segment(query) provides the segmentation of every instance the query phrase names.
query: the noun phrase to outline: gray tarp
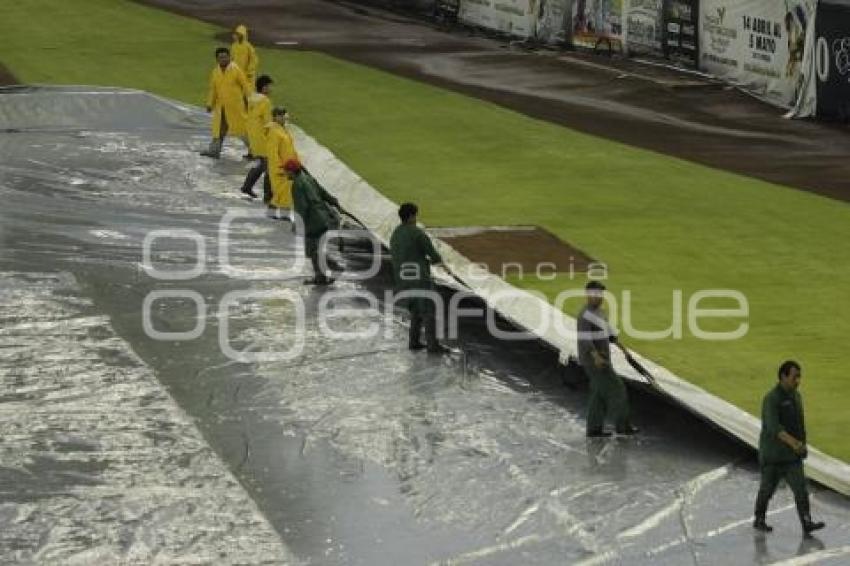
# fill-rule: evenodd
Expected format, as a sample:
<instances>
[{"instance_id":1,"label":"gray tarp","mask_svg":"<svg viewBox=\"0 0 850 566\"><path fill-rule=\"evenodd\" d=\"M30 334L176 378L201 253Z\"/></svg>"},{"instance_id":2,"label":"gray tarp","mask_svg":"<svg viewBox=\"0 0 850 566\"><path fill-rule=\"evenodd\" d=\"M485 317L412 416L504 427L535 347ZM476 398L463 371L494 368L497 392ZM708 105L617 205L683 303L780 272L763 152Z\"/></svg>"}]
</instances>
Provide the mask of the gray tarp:
<instances>
[{"instance_id":1,"label":"gray tarp","mask_svg":"<svg viewBox=\"0 0 850 566\"><path fill-rule=\"evenodd\" d=\"M210 448L199 429L128 342L115 329L114 319L98 305L99 294L86 287L94 280L81 274L92 271L119 288L125 301L132 296L139 258L134 248L142 234L135 180L172 133L182 137L196 122L171 105L139 93L98 89L74 89L71 97L58 90L36 92L18 88L0 90L0 342L0 562L5 564L232 563L275 564L298 563L234 475ZM140 138L115 132L148 128L160 142L147 147L145 159L131 163L121 157Z\"/></svg>"},{"instance_id":2,"label":"gray tarp","mask_svg":"<svg viewBox=\"0 0 850 566\"><path fill-rule=\"evenodd\" d=\"M801 541L789 491L781 490L771 508L774 536L756 536L748 525L758 477L751 454L673 406L632 391L640 438L587 441L583 435L586 393L562 388L556 356L536 340L504 344L490 337L476 318L465 322L454 354L437 358L406 352L403 314L373 307L360 297L343 296L333 309L333 327L344 330L377 325L379 334L342 339L325 335L317 311L332 291L302 287L302 270L272 280L272 271L294 266L296 241L284 224L263 219L261 208L240 198L237 189L247 168L231 143L218 163L196 155L207 139L207 117L197 110L139 92L98 88L44 88L0 93L0 273L0 451L0 553L19 562L282 563L292 555L320 564L615 564L845 563L849 553L848 499L815 486L813 508L830 526L816 539ZM298 146L313 171L380 235L395 225L394 206L300 132ZM273 293L230 307L226 338L235 349L259 352L285 347L296 337L292 298L305 307L306 350L294 360L241 362L226 357L219 342L224 300L244 291ZM185 271L203 259L201 274L186 280L160 280L143 269L143 242L154 230L189 230L202 240L158 239L152 255L156 268ZM152 291L196 293L205 313L190 299L166 298L148 307L152 324L161 332L205 331L192 340L155 340L142 331L146 300ZM220 226L225 211L255 215L232 227L229 250L230 261L252 279L236 276L222 264ZM384 272L366 283L340 282L332 290L380 293L388 287ZM370 259L358 237L352 237L343 261L354 268ZM502 288L498 282L469 280L484 295ZM505 312L523 306L521 296L514 302L496 301ZM463 274L462 259L449 260Z\"/></svg>"}]
</instances>

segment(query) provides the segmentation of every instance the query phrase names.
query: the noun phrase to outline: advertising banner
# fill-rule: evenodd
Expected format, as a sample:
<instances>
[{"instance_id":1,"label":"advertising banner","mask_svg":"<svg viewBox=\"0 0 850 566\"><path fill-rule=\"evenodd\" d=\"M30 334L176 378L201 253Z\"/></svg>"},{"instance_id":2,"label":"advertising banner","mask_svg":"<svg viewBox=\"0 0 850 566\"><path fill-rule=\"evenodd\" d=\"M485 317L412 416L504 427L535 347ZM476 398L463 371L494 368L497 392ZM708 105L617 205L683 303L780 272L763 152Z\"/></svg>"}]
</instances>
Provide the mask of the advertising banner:
<instances>
[{"instance_id":1,"label":"advertising banner","mask_svg":"<svg viewBox=\"0 0 850 566\"><path fill-rule=\"evenodd\" d=\"M573 45L595 49L601 44L611 49L622 47L623 40L623 0L574 0L572 24L572 41Z\"/></svg>"},{"instance_id":2,"label":"advertising banner","mask_svg":"<svg viewBox=\"0 0 850 566\"><path fill-rule=\"evenodd\" d=\"M743 87L769 102L782 107L790 107L796 102L802 76L801 69L807 32L812 32L810 24L814 11L814 0L701 0L700 36L701 68L705 71Z\"/></svg>"},{"instance_id":3,"label":"advertising banner","mask_svg":"<svg viewBox=\"0 0 850 566\"><path fill-rule=\"evenodd\" d=\"M458 18L458 14L460 5L460 0L436 0L433 15L438 21L443 21L456 22Z\"/></svg>"},{"instance_id":4,"label":"advertising banner","mask_svg":"<svg viewBox=\"0 0 850 566\"><path fill-rule=\"evenodd\" d=\"M627 0L626 8L625 29L626 42L628 52L634 54L661 54L662 50L663 28L663 0Z\"/></svg>"},{"instance_id":5,"label":"advertising banner","mask_svg":"<svg viewBox=\"0 0 850 566\"><path fill-rule=\"evenodd\" d=\"M815 27L817 38L814 49L815 54L814 58L817 78L817 116L829 119L845 121L850 120L850 0L822 0L818 3Z\"/></svg>"},{"instance_id":6,"label":"advertising banner","mask_svg":"<svg viewBox=\"0 0 850 566\"><path fill-rule=\"evenodd\" d=\"M538 10L537 21L535 29L535 36L538 42L554 45L566 43L569 36L568 32L573 0L540 0Z\"/></svg>"},{"instance_id":7,"label":"advertising banner","mask_svg":"<svg viewBox=\"0 0 850 566\"><path fill-rule=\"evenodd\" d=\"M699 23L700 5L699 0L665 0L663 10L663 48L664 56L672 61L688 67L695 68L699 67Z\"/></svg>"},{"instance_id":8,"label":"advertising banner","mask_svg":"<svg viewBox=\"0 0 850 566\"><path fill-rule=\"evenodd\" d=\"M522 38L527 38L533 36L537 15L537 0L461 0L458 18L463 23L488 29L516 36Z\"/></svg>"}]
</instances>

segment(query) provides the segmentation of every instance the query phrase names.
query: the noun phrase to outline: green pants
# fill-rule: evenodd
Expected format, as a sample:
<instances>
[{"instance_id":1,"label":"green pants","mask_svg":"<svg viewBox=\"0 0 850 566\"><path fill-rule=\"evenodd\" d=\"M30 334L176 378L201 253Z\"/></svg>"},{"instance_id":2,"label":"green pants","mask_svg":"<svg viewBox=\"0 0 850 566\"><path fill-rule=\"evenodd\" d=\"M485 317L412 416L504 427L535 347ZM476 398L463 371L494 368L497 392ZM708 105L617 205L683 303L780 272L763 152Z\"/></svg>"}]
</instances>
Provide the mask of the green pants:
<instances>
[{"instance_id":1,"label":"green pants","mask_svg":"<svg viewBox=\"0 0 850 566\"><path fill-rule=\"evenodd\" d=\"M315 277L320 279L328 276L322 271L319 260L319 243L323 234L322 232L316 236L305 236L304 240L305 250L305 255L310 259L314 272Z\"/></svg>"},{"instance_id":2,"label":"green pants","mask_svg":"<svg viewBox=\"0 0 850 566\"><path fill-rule=\"evenodd\" d=\"M792 491L801 521L810 517L809 499L802 460L796 462L761 465L761 480L755 506L755 518L763 519L766 514L769 502L776 490L781 480L784 479Z\"/></svg>"},{"instance_id":3,"label":"green pants","mask_svg":"<svg viewBox=\"0 0 850 566\"><path fill-rule=\"evenodd\" d=\"M590 386L590 396L588 405L587 424L587 432L590 434L602 431L606 416L610 417L613 421L617 431L623 431L630 427L628 398L626 388L622 378L609 367L602 368L590 367L583 368L588 375Z\"/></svg>"},{"instance_id":4,"label":"green pants","mask_svg":"<svg viewBox=\"0 0 850 566\"><path fill-rule=\"evenodd\" d=\"M409 335L409 346L414 346L420 344L421 338L421 331L424 325L426 344L429 348L434 348L438 346L436 331L436 309L433 301L425 297L413 297L405 300L405 306L409 309L411 316Z\"/></svg>"}]
</instances>

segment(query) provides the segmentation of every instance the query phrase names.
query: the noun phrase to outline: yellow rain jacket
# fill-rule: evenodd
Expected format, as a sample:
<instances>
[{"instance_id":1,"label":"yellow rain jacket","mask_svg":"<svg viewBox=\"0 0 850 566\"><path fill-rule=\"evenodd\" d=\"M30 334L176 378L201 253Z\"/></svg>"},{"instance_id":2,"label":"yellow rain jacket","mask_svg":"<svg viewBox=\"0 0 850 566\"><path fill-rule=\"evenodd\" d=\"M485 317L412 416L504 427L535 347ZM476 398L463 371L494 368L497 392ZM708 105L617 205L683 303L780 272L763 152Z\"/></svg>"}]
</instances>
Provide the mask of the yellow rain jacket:
<instances>
[{"instance_id":1,"label":"yellow rain jacket","mask_svg":"<svg viewBox=\"0 0 850 566\"><path fill-rule=\"evenodd\" d=\"M222 113L224 113L228 127L227 135L240 137L246 135L246 111L245 100L252 92L245 76L238 66L231 62L223 72L217 64L211 74L207 106L212 109L212 138L220 138Z\"/></svg>"},{"instance_id":2,"label":"yellow rain jacket","mask_svg":"<svg viewBox=\"0 0 850 566\"><path fill-rule=\"evenodd\" d=\"M267 126L267 141L268 175L271 183L272 193L271 205L280 208L292 208L292 182L283 170L284 164L290 159L299 159L291 136L285 128L276 122L273 122Z\"/></svg>"},{"instance_id":3,"label":"yellow rain jacket","mask_svg":"<svg viewBox=\"0 0 850 566\"><path fill-rule=\"evenodd\" d=\"M240 25L235 29L235 33L242 35L242 41L233 42L230 48L232 59L243 71L248 79L253 91L257 75L259 60L254 47L248 40L248 31L245 25Z\"/></svg>"},{"instance_id":4,"label":"yellow rain jacket","mask_svg":"<svg viewBox=\"0 0 850 566\"><path fill-rule=\"evenodd\" d=\"M249 97L248 103L247 127L251 154L257 157L265 157L267 140L266 137L266 125L272 121L272 106L271 101L266 95L259 93L254 93Z\"/></svg>"}]
</instances>

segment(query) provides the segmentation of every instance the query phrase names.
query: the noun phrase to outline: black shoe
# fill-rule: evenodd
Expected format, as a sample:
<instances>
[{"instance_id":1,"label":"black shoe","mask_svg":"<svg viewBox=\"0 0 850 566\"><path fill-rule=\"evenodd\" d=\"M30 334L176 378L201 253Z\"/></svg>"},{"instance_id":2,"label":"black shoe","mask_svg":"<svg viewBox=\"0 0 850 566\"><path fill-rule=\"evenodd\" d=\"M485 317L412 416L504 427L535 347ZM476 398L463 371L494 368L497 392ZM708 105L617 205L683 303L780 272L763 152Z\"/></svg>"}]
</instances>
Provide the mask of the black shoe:
<instances>
[{"instance_id":1,"label":"black shoe","mask_svg":"<svg viewBox=\"0 0 850 566\"><path fill-rule=\"evenodd\" d=\"M765 523L765 519L761 518L756 518L753 524L753 528L758 531L768 533L773 531L773 527Z\"/></svg>"},{"instance_id":2,"label":"black shoe","mask_svg":"<svg viewBox=\"0 0 850 566\"><path fill-rule=\"evenodd\" d=\"M802 526L805 535L808 536L813 532L825 528L825 523L821 521L815 522L809 519L803 522Z\"/></svg>"},{"instance_id":3,"label":"black shoe","mask_svg":"<svg viewBox=\"0 0 850 566\"><path fill-rule=\"evenodd\" d=\"M427 347L428 354L446 354L451 352L451 350L445 346L441 344L437 344L435 345L431 345Z\"/></svg>"},{"instance_id":4,"label":"black shoe","mask_svg":"<svg viewBox=\"0 0 850 566\"><path fill-rule=\"evenodd\" d=\"M209 157L215 159L220 159L220 153L216 153L208 150L205 150L200 152L201 157L202 156Z\"/></svg>"},{"instance_id":5,"label":"black shoe","mask_svg":"<svg viewBox=\"0 0 850 566\"><path fill-rule=\"evenodd\" d=\"M600 430L595 430L593 431L587 431L586 436L588 438L606 438L614 436L610 431Z\"/></svg>"},{"instance_id":6,"label":"black shoe","mask_svg":"<svg viewBox=\"0 0 850 566\"><path fill-rule=\"evenodd\" d=\"M629 425L626 427L617 429L616 432L619 435L625 435L629 436L634 435L639 433L639 428Z\"/></svg>"},{"instance_id":7,"label":"black shoe","mask_svg":"<svg viewBox=\"0 0 850 566\"><path fill-rule=\"evenodd\" d=\"M244 189L244 188L240 190L242 193L247 195L251 198L254 199L258 198L258 195L250 189Z\"/></svg>"},{"instance_id":8,"label":"black shoe","mask_svg":"<svg viewBox=\"0 0 850 566\"><path fill-rule=\"evenodd\" d=\"M426 345L422 343L412 343L408 345L409 350L416 351L422 350L426 348Z\"/></svg>"}]
</instances>

